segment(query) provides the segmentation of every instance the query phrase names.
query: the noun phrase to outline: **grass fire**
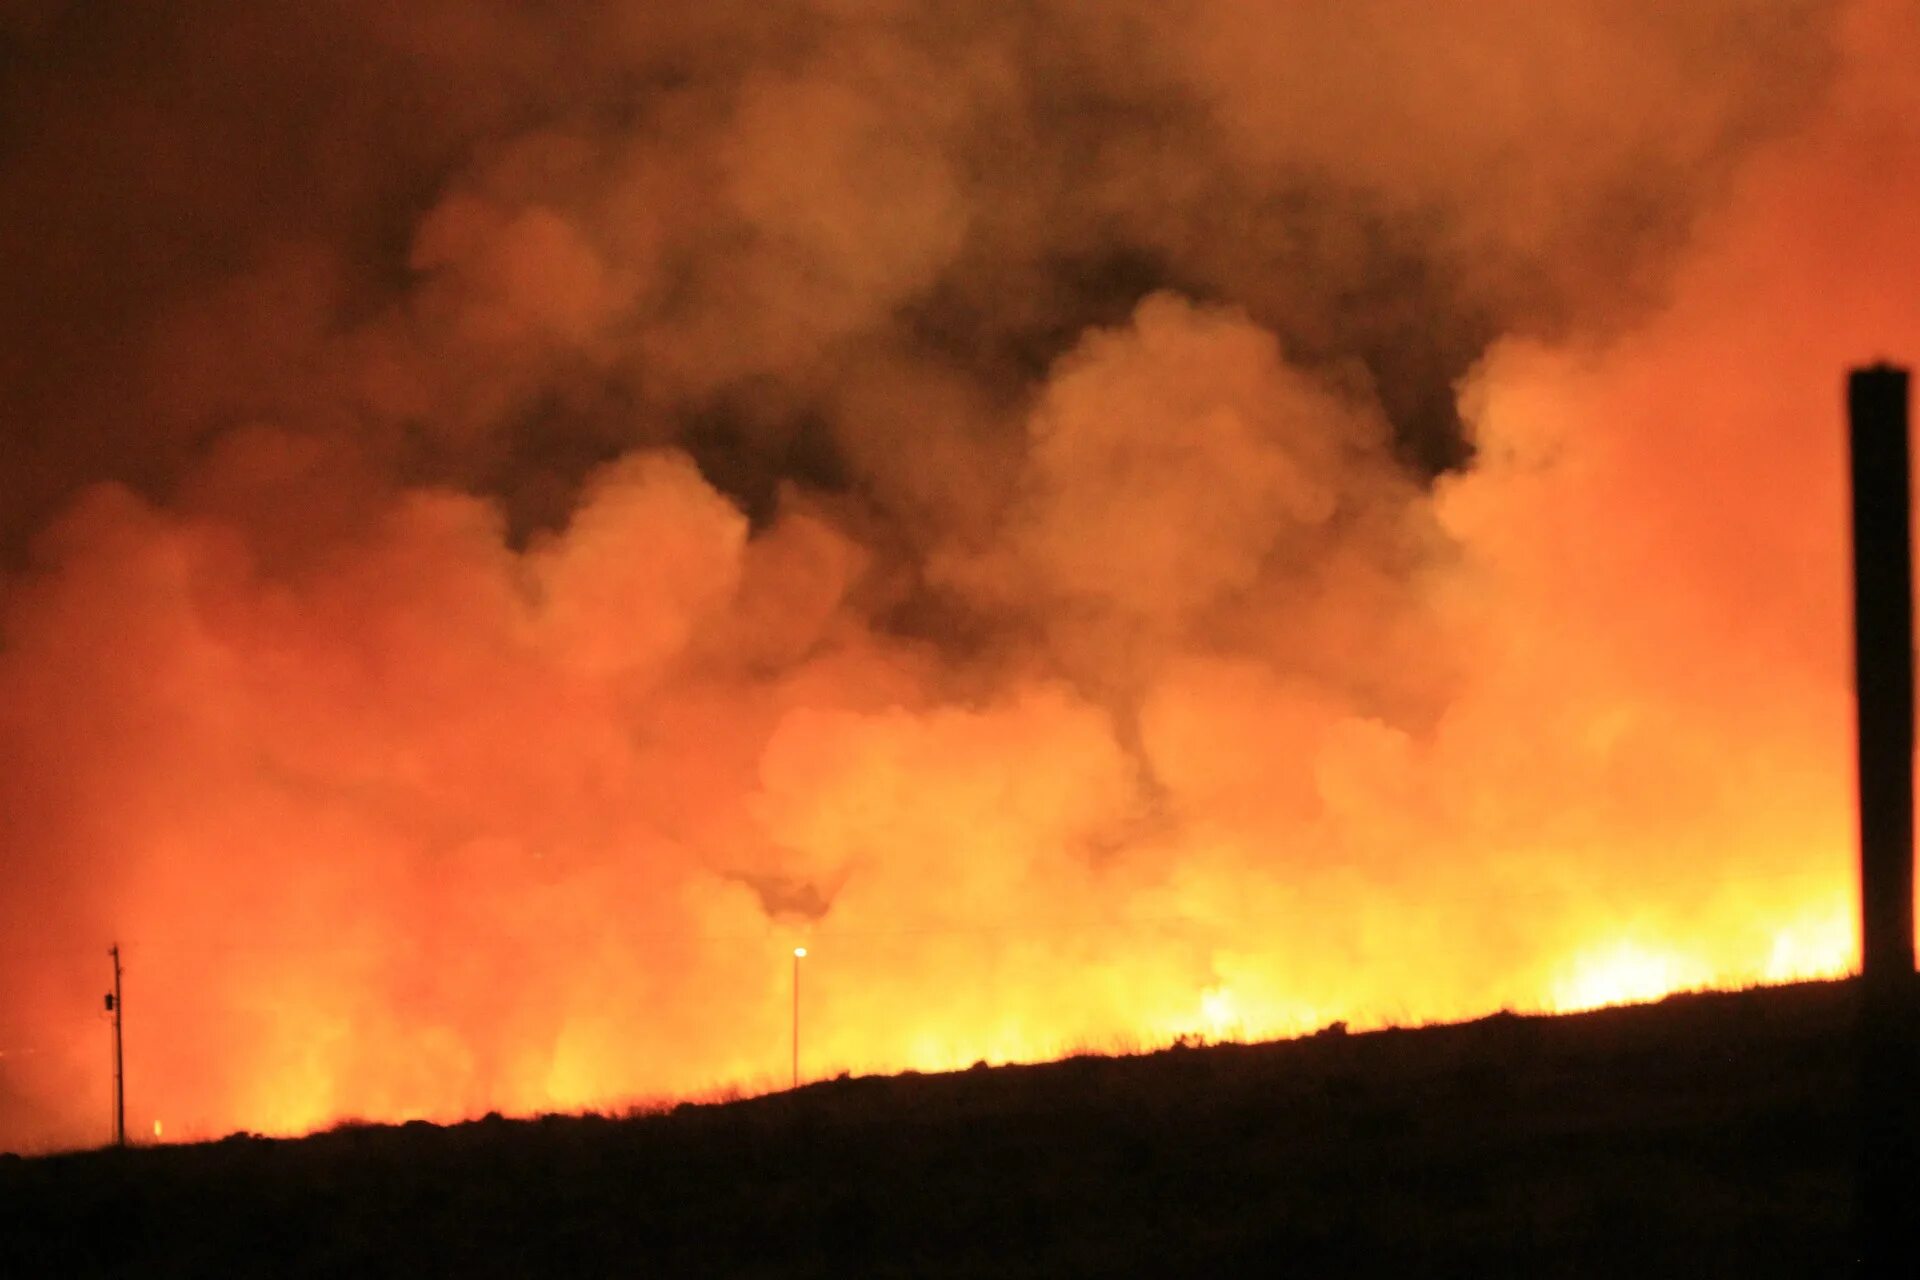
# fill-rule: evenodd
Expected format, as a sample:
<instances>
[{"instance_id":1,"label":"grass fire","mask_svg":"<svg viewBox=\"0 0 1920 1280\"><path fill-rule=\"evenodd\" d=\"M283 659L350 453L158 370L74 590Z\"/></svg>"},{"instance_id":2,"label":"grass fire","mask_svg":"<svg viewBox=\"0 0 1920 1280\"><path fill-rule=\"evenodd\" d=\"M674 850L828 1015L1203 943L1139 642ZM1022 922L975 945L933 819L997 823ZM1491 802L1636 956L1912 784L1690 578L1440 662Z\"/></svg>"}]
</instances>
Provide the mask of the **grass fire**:
<instances>
[{"instance_id":1,"label":"grass fire","mask_svg":"<svg viewBox=\"0 0 1920 1280\"><path fill-rule=\"evenodd\" d=\"M1920 356L1920 10L1900 0L1469 5L789 0L699 6L446 0L130 8L25 0L0 27L0 789L0 1150L38 1154L105 1142L123 1034L126 1130L146 1143L652 1107L857 1076L1550 1012L1846 975L1860 966L1843 370ZM99 1011L113 945L125 992Z\"/></svg>"}]
</instances>

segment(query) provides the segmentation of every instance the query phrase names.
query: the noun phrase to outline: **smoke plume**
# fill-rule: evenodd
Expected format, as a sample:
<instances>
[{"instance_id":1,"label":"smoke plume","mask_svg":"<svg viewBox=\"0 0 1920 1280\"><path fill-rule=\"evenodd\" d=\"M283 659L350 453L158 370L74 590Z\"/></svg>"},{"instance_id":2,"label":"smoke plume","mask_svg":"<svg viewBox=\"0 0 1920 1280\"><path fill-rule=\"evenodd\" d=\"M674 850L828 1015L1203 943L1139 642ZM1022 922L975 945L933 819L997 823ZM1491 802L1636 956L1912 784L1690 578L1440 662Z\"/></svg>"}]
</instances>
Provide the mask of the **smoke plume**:
<instances>
[{"instance_id":1,"label":"smoke plume","mask_svg":"<svg viewBox=\"0 0 1920 1280\"><path fill-rule=\"evenodd\" d=\"M26 1150L97 1141L107 1117L106 946L125 948L129 1129L298 1132L341 1120L594 1107L782 1081L802 982L802 1072L928 1068L1164 1041L1600 1003L1684 987L1838 972L1853 962L1840 376L1851 363L1919 352L1920 23L1899 0L1433 5L740 0L696 6L340 1L285 10L220 0L147 8L31 0L0 19L0 407L11 444L0 487L0 1144Z\"/></svg>"}]
</instances>

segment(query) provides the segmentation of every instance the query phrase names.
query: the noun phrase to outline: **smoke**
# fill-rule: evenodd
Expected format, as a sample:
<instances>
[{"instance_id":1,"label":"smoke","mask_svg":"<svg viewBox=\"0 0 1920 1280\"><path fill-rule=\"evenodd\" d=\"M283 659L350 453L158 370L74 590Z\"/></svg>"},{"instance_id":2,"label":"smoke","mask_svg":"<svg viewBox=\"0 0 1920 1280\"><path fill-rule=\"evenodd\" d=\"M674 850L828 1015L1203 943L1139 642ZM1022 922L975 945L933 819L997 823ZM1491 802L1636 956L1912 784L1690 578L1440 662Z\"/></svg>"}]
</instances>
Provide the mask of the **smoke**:
<instances>
[{"instance_id":1,"label":"smoke","mask_svg":"<svg viewBox=\"0 0 1920 1280\"><path fill-rule=\"evenodd\" d=\"M185 1134L594 1105L779 1078L803 981L806 1071L945 1066L1195 1032L1215 1036L1613 999L1690 984L1824 973L1851 962L1839 376L1850 362L1914 351L1915 22L1897 3L1491 6L1449 16L1390 0L1341 7L828 0L702 7L321 4L291 15L213 1L140 14L47 0L0 18L1 411L14 444L0 528L0 938L0 1141L23 1148L91 1141L106 1098L95 990L109 940L126 944L131 1124Z\"/></svg>"}]
</instances>

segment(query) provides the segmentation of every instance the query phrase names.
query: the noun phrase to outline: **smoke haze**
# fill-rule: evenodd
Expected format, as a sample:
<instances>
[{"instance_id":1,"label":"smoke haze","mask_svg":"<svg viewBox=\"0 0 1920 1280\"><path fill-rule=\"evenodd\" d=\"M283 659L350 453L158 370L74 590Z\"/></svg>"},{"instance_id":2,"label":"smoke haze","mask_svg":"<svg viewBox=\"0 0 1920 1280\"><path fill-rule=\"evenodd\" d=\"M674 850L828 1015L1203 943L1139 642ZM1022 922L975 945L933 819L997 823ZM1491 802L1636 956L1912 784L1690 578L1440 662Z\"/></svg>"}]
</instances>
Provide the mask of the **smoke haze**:
<instances>
[{"instance_id":1,"label":"smoke haze","mask_svg":"<svg viewBox=\"0 0 1920 1280\"><path fill-rule=\"evenodd\" d=\"M605 1106L785 1077L793 946L806 943L804 1070L934 1068L1130 1043L1599 1003L1690 986L1838 972L1853 963L1841 376L1851 363L1920 352L1920 18L1898 0L1433 5L783 0L681 6L338 1L288 10L212 0L147 9L34 0L0 14L0 564L0 1145L31 1150L103 1137L110 1061L96 1011L110 941L126 947L130 1129L300 1131L340 1120Z\"/></svg>"}]
</instances>

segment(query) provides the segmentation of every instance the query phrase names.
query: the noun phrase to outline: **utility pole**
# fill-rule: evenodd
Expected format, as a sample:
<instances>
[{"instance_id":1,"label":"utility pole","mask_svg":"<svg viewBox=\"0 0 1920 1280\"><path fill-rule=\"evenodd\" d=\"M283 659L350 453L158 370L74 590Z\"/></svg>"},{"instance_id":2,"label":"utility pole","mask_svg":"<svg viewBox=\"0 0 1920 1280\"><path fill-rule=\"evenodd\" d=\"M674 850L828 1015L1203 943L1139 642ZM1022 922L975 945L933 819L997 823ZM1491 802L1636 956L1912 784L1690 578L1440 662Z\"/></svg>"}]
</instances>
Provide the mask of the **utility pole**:
<instances>
[{"instance_id":1,"label":"utility pole","mask_svg":"<svg viewBox=\"0 0 1920 1280\"><path fill-rule=\"evenodd\" d=\"M1909 467L1908 376L1906 370L1880 365L1851 372L1848 383L1853 509L1855 636L1861 863L1862 972L1868 986L1898 985L1915 971L1913 766L1915 733Z\"/></svg>"},{"instance_id":2,"label":"utility pole","mask_svg":"<svg viewBox=\"0 0 1920 1280\"><path fill-rule=\"evenodd\" d=\"M114 1042L114 1097L113 1142L116 1147L126 1146L122 1020L123 1003L121 993L122 970L118 946L116 942L109 951L113 964L113 991L107 995L105 1001L106 1009L112 1014Z\"/></svg>"},{"instance_id":3,"label":"utility pole","mask_svg":"<svg viewBox=\"0 0 1920 1280\"><path fill-rule=\"evenodd\" d=\"M801 962L807 955L806 947L795 947L793 954L792 985L792 1016L791 1073L792 1087L797 1090L799 1079L800 1007L800 986Z\"/></svg>"},{"instance_id":4,"label":"utility pole","mask_svg":"<svg viewBox=\"0 0 1920 1280\"><path fill-rule=\"evenodd\" d=\"M1862 1275L1920 1276L1920 1244L1911 1204L1920 1127L1914 1096L1914 793L1915 712L1908 372L1884 364L1851 371L1847 388L1850 435L1861 903L1861 954L1857 1038L1857 1224Z\"/></svg>"}]
</instances>

